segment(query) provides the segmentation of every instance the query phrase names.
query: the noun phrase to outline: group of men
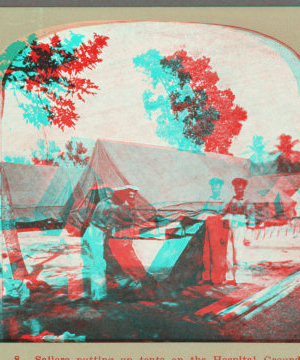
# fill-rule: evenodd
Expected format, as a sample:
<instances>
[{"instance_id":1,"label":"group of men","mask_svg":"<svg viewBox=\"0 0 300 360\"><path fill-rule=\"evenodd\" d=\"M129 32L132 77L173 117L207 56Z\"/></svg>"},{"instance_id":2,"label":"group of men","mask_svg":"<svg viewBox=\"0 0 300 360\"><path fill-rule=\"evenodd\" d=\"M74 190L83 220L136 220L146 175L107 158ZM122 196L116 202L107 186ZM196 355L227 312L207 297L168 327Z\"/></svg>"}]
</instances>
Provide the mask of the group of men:
<instances>
[{"instance_id":1,"label":"group of men","mask_svg":"<svg viewBox=\"0 0 300 360\"><path fill-rule=\"evenodd\" d=\"M209 181L212 190L212 194L207 201L205 223L206 229L203 250L203 270L201 284L218 284L223 283L236 284L235 274L236 270L236 247L233 228L243 228L249 220L247 216L249 205L245 199L244 195L248 180L237 178L232 181L235 193L232 199L225 205L221 195L221 190L224 184L223 179L214 178ZM123 187L112 189L112 195L99 202L94 211L90 220L89 225L82 238L82 253L85 258L84 264L89 267L90 287L90 295L93 301L99 301L107 297L107 256L107 241L125 231L125 237L130 235L130 231L136 232L146 221L139 211L135 211L135 201L138 190L135 186L128 185ZM146 272L137 257L132 257L130 261L136 262L127 266L127 271L140 284L147 276ZM125 241L119 251L124 251L124 266L126 269L126 253L133 253L132 242ZM202 212L193 217L201 220ZM138 234L132 234L133 238Z\"/></svg>"}]
</instances>

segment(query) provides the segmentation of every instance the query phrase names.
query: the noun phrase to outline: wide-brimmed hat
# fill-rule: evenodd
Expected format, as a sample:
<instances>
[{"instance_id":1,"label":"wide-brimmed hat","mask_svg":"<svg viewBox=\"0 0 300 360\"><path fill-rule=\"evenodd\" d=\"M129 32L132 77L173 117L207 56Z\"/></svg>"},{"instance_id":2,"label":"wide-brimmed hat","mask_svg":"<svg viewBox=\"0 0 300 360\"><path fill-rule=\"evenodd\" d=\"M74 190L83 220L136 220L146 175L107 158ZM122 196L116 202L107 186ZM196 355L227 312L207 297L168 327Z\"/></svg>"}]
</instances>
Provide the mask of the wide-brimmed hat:
<instances>
[{"instance_id":1,"label":"wide-brimmed hat","mask_svg":"<svg viewBox=\"0 0 300 360\"><path fill-rule=\"evenodd\" d=\"M127 185L119 187L118 187L113 190L114 194L120 192L122 192L130 190L135 191L139 191L139 188L137 186L131 185Z\"/></svg>"},{"instance_id":2,"label":"wide-brimmed hat","mask_svg":"<svg viewBox=\"0 0 300 360\"><path fill-rule=\"evenodd\" d=\"M101 185L94 185L89 188L91 190L108 190L113 191L117 188L115 186L108 184L103 184Z\"/></svg>"},{"instance_id":3,"label":"wide-brimmed hat","mask_svg":"<svg viewBox=\"0 0 300 360\"><path fill-rule=\"evenodd\" d=\"M139 188L135 186L131 185L127 185L119 187L116 187L112 185L108 184L104 184L100 185L94 185L88 189L93 190L109 190L114 192L119 192L128 190L139 191Z\"/></svg>"}]
</instances>

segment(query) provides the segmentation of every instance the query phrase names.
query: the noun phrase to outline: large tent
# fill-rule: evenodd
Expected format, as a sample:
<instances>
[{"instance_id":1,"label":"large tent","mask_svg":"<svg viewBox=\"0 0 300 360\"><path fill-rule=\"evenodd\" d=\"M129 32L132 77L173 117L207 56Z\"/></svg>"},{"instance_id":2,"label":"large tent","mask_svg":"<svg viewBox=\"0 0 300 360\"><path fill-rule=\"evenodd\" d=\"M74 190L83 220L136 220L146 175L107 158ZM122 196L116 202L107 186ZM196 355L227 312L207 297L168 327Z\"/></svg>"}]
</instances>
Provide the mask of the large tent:
<instances>
[{"instance_id":1,"label":"large tent","mask_svg":"<svg viewBox=\"0 0 300 360\"><path fill-rule=\"evenodd\" d=\"M232 180L237 177L246 177L245 161L228 156L210 155L203 155L163 148L97 140L90 161L68 201L62 213L63 218L67 217L66 227L72 238L82 236L97 202L107 195L105 191L106 186L118 187L130 184L140 188L137 206L144 216L148 214L149 228L133 232L116 235L108 241L109 247L107 254L108 264L107 273L115 283L117 278L128 276L134 278L138 272L150 274L161 281L174 283L178 286L181 281L185 284L195 280L202 268L202 250L206 224L202 221L190 225L187 229L182 229L180 222L183 216L195 214L207 200L211 193L209 182L211 178L218 177L224 179L224 186L223 190L224 202L228 201L233 195ZM70 277L68 290L72 293L81 288L77 283L73 286L73 281Z\"/></svg>"},{"instance_id":2,"label":"large tent","mask_svg":"<svg viewBox=\"0 0 300 360\"><path fill-rule=\"evenodd\" d=\"M62 213L64 218L70 213L68 223L81 228L83 218L90 215L89 209L93 208L95 195L98 201L101 197L101 193L96 195L92 190L97 188L101 189L106 185L116 187L131 184L136 186L140 189L138 201L138 206L151 211L153 207L157 210L170 209L175 206L176 210L181 206L193 209L201 204L206 202L211 192L209 180L214 177L222 178L224 182L222 193L225 203L231 198L233 193L231 182L235 177L246 177L247 173L245 166L245 160L222 155L203 155L175 150L168 148L130 144L117 142L97 140L89 163L68 201Z\"/></svg>"},{"instance_id":3,"label":"large tent","mask_svg":"<svg viewBox=\"0 0 300 360\"><path fill-rule=\"evenodd\" d=\"M35 214L38 218L43 219L51 219L61 221L63 220L60 215L62 209L66 204L68 200L72 195L75 188L84 170L80 168L70 168L58 167L48 187L40 201L35 209Z\"/></svg>"}]
</instances>

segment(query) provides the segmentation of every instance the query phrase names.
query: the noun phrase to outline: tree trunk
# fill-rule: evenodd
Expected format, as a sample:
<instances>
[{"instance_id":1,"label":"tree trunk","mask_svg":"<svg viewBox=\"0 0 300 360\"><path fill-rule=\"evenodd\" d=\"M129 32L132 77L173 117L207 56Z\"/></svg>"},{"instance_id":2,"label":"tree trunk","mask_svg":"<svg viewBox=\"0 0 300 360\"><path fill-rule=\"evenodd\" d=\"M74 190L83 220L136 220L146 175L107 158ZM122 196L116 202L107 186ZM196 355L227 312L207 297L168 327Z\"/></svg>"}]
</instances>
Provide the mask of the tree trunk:
<instances>
[{"instance_id":1,"label":"tree trunk","mask_svg":"<svg viewBox=\"0 0 300 360\"><path fill-rule=\"evenodd\" d=\"M46 155L47 153L46 158L46 163L49 159L49 147L46 134L45 127L46 126L42 125L43 132L44 134L46 149Z\"/></svg>"}]
</instances>

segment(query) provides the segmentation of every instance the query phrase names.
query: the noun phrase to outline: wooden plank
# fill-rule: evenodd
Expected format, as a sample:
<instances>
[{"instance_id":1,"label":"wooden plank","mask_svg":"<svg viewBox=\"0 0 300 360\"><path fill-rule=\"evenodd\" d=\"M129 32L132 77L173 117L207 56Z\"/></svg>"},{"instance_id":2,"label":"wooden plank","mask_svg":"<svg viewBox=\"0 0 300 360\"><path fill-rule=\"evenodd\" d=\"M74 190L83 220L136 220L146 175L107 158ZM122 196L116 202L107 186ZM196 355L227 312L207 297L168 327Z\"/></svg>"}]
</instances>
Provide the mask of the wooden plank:
<instances>
[{"instance_id":1,"label":"wooden plank","mask_svg":"<svg viewBox=\"0 0 300 360\"><path fill-rule=\"evenodd\" d=\"M214 320L225 322L230 321L238 317L248 314L253 311L261 311L258 309L263 309L271 305L275 302L282 298L280 295L281 294L285 296L294 290L300 283L300 271L297 272L276 284L270 287L270 286L249 297L241 302L230 307L222 311L215 315Z\"/></svg>"}]
</instances>

